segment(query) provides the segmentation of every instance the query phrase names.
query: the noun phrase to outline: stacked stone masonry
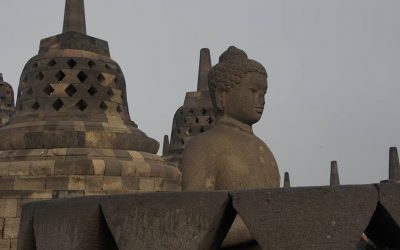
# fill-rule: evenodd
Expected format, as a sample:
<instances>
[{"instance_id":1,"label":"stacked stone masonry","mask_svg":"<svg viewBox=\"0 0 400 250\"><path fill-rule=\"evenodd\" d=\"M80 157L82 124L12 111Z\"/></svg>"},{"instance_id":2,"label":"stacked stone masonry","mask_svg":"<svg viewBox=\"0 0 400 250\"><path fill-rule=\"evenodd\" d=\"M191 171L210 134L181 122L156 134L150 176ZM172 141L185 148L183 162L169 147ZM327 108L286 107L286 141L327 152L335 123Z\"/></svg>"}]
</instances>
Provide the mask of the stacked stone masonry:
<instances>
[{"instance_id":1,"label":"stacked stone masonry","mask_svg":"<svg viewBox=\"0 0 400 250\"><path fill-rule=\"evenodd\" d=\"M20 215L21 208L24 204L35 201L49 199L66 198L83 196L121 194L141 192L180 191L180 184L181 174L174 166L166 167L163 159L153 154L135 151L100 149L74 148L59 148L49 150L45 149L0 151L0 249L14 249L18 235Z\"/></svg>"},{"instance_id":2,"label":"stacked stone masonry","mask_svg":"<svg viewBox=\"0 0 400 250\"><path fill-rule=\"evenodd\" d=\"M6 191L1 188L0 189L0 249L4 250L13 249L17 249L17 241L19 229L21 213L22 207L26 204L36 201L51 199L55 196L57 196L56 192L50 191Z\"/></svg>"}]
</instances>

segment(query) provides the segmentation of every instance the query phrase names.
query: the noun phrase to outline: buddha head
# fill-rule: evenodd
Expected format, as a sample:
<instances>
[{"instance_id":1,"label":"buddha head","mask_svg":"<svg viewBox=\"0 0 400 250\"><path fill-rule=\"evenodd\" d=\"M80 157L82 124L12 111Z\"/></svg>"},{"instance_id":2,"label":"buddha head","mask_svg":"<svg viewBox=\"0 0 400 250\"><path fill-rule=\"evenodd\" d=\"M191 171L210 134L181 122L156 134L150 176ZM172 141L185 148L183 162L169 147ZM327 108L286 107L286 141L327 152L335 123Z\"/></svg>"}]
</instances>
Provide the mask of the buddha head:
<instances>
[{"instance_id":1,"label":"buddha head","mask_svg":"<svg viewBox=\"0 0 400 250\"><path fill-rule=\"evenodd\" d=\"M246 124L251 125L259 121L262 115L265 103L265 96L267 89L267 73L264 67L259 63L248 58L245 52L231 45L219 58L219 63L212 67L209 73L209 82L210 96L216 111L217 117L227 117L232 118Z\"/></svg>"}]
</instances>

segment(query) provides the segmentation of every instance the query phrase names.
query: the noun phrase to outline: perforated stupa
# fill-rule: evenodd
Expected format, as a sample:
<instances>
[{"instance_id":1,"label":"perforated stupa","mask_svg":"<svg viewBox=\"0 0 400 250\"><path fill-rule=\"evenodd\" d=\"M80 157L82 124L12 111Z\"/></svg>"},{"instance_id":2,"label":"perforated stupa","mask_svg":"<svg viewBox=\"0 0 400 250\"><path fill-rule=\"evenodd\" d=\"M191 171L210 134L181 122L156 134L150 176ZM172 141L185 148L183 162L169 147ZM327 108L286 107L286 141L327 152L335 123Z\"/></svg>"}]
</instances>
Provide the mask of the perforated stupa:
<instances>
[{"instance_id":1,"label":"perforated stupa","mask_svg":"<svg viewBox=\"0 0 400 250\"><path fill-rule=\"evenodd\" d=\"M87 35L83 0L66 0L63 34L43 39L40 43L39 53L27 62L22 72L17 96L16 113L7 125L0 128L0 174L3 183L7 180L7 189L16 190L67 191L71 193L76 191L77 195L145 191L180 190L180 172L156 154L159 148L159 143L142 132L130 118L127 100L125 79L120 67L115 61L111 59L107 42Z\"/></svg>"}]
</instances>

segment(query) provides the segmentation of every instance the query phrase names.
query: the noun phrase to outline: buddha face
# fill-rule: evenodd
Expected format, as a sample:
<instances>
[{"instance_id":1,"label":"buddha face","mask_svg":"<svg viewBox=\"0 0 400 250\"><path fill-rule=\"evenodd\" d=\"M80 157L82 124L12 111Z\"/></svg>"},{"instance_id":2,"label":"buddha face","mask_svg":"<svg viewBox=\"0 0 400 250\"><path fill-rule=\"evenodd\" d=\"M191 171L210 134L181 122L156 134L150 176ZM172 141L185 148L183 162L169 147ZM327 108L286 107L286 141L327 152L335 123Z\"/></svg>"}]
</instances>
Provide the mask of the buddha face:
<instances>
[{"instance_id":1,"label":"buddha face","mask_svg":"<svg viewBox=\"0 0 400 250\"><path fill-rule=\"evenodd\" d=\"M235 119L247 124L251 125L259 121L262 115L264 109L265 101L265 96L267 89L267 77L259 73L248 73L242 79L240 83L236 85L231 89L227 92L223 92L223 110L224 116L228 116Z\"/></svg>"}]
</instances>

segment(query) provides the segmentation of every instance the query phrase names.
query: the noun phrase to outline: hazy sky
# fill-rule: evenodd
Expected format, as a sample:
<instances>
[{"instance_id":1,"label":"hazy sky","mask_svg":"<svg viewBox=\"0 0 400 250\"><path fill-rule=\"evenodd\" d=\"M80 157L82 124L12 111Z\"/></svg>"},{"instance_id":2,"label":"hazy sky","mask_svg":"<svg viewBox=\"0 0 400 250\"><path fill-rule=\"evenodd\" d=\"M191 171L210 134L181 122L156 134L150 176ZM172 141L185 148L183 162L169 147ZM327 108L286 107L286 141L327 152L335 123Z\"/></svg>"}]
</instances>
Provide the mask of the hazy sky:
<instances>
[{"instance_id":1,"label":"hazy sky","mask_svg":"<svg viewBox=\"0 0 400 250\"><path fill-rule=\"evenodd\" d=\"M400 0L240 0L153 0L149 1L115 0L86 0L87 34L109 41L112 56L121 66L126 78L131 117L145 133L161 142L163 135L170 133L174 113L183 103L185 92L196 90L199 49L205 47L211 48L212 64L216 63L220 54L230 45L234 45L246 51L250 58L255 59L265 65L269 74L269 88L267 96L267 106L262 119L254 128L256 134L267 143L276 157L282 176L285 171L290 171L292 186L325 185L329 183L330 160L337 160L342 184L371 183L388 178L388 150L390 146L400 146ZM29 58L37 54L40 39L60 33L62 29L64 0L1 0L0 15L0 72L4 73L4 77L16 90L23 66Z\"/></svg>"}]
</instances>

